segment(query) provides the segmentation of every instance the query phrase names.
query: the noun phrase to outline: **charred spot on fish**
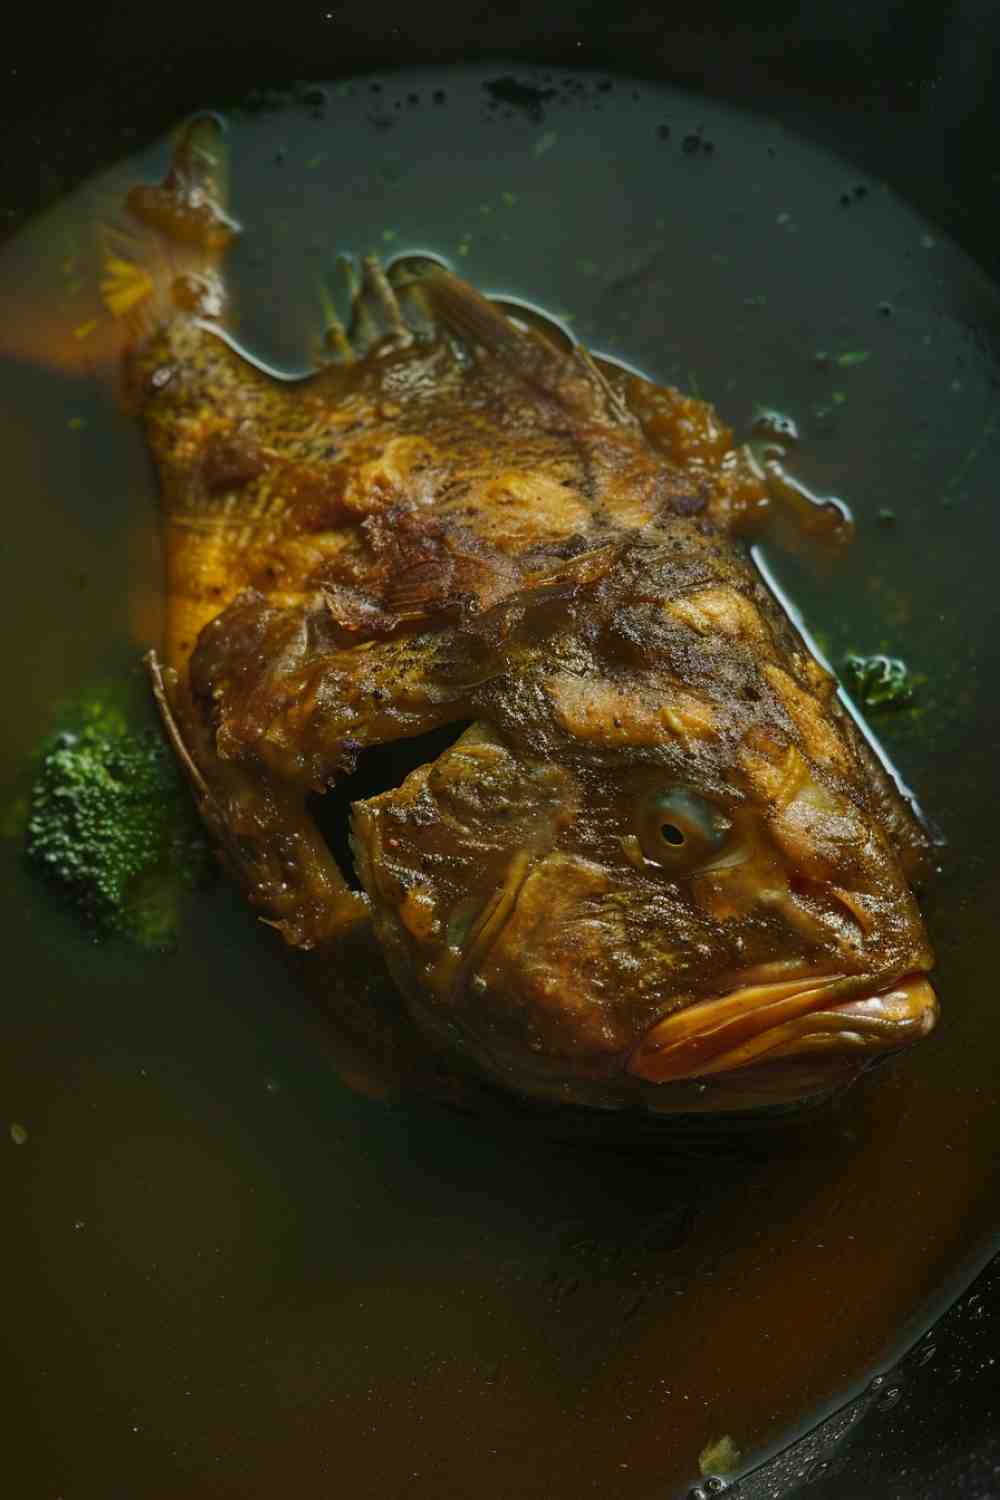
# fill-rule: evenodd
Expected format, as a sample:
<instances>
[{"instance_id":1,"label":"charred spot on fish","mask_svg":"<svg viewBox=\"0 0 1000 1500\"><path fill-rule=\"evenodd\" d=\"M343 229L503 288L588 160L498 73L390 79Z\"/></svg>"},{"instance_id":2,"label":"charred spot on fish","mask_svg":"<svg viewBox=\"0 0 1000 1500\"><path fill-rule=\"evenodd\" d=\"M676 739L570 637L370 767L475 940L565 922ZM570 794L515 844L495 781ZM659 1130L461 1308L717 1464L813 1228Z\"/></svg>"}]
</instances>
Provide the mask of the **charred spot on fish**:
<instances>
[{"instance_id":1,"label":"charred spot on fish","mask_svg":"<svg viewBox=\"0 0 1000 1500\"><path fill-rule=\"evenodd\" d=\"M355 769L349 774L337 780L326 794L313 794L308 798L309 809L320 832L350 887L355 890L361 890L350 841L351 808L353 803L370 799L399 786L415 768L435 760L455 743L468 728L471 720L464 720L411 738L361 749L357 752Z\"/></svg>"},{"instance_id":2,"label":"charred spot on fish","mask_svg":"<svg viewBox=\"0 0 1000 1500\"><path fill-rule=\"evenodd\" d=\"M207 439L203 448L201 461L202 475L207 491L212 494L242 487L259 477L266 467L266 462L254 440L248 436L237 432L216 432Z\"/></svg>"},{"instance_id":3,"label":"charred spot on fish","mask_svg":"<svg viewBox=\"0 0 1000 1500\"><path fill-rule=\"evenodd\" d=\"M708 501L708 496L706 492L700 491L696 493L683 493L672 496L671 507L675 514L682 516L692 516L701 514L706 508Z\"/></svg>"}]
</instances>

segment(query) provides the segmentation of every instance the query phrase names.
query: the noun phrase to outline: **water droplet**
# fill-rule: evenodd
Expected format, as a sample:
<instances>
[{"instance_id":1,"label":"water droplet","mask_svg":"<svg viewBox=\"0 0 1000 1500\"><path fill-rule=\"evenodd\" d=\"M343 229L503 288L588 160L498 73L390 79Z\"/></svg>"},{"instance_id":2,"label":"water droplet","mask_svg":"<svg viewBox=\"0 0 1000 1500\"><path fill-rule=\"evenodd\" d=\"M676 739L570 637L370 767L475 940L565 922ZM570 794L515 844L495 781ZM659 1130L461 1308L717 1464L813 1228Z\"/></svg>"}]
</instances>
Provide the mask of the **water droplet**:
<instances>
[{"instance_id":1,"label":"water droplet","mask_svg":"<svg viewBox=\"0 0 1000 1500\"><path fill-rule=\"evenodd\" d=\"M886 1377L883 1375L877 1375L870 1380L869 1391L872 1394L879 1392L886 1383Z\"/></svg>"},{"instance_id":2,"label":"water droplet","mask_svg":"<svg viewBox=\"0 0 1000 1500\"><path fill-rule=\"evenodd\" d=\"M892 1409L900 1400L903 1394L901 1386L891 1386L880 1396L876 1403L876 1408L880 1411L885 1412Z\"/></svg>"}]
</instances>

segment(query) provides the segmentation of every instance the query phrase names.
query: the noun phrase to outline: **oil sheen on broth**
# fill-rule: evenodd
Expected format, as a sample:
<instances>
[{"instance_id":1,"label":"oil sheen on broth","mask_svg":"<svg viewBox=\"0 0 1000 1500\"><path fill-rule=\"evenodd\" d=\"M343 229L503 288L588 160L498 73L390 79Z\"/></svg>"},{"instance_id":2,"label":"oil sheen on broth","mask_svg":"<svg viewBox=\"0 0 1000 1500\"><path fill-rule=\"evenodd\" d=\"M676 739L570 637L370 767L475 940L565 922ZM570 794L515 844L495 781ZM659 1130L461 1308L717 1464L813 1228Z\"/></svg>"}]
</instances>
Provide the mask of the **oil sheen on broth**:
<instances>
[{"instance_id":1,"label":"oil sheen on broth","mask_svg":"<svg viewBox=\"0 0 1000 1500\"><path fill-rule=\"evenodd\" d=\"M948 1021L933 1040L800 1127L696 1161L668 1153L594 1152L358 1097L329 1065L330 1030L284 961L222 885L206 897L180 950L152 967L72 932L22 875L13 840L1 846L17 912L1 1078L10 1116L29 1132L8 1166L25 1210L4 1245L9 1278L18 1280L9 1333L24 1371L11 1472L36 1475L41 1438L52 1484L72 1467L83 1492L140 1490L154 1467L168 1490L208 1496L219 1482L269 1497L290 1470L315 1484L332 1461L357 1496L510 1495L681 1493L698 1475L699 1455L725 1435L749 1462L854 1388L923 1326L995 1236L997 1021L986 980L996 875L981 855L998 833L989 786L998 731L974 691L995 653L986 557L997 540L989 497L997 466L989 347L976 331L997 318L997 296L964 257L881 186L766 121L597 75L520 77L468 72L365 80L229 112L233 199L252 230L233 255L241 343L278 369L305 368L322 318L317 289L341 253L432 251L477 285L563 315L584 343L710 399L744 436L759 405L792 414L803 435L797 470L817 493L842 495L858 520L857 545L834 563L777 550L767 557L835 663L851 648L903 654L921 679L915 708L877 725L900 769L941 823L950 847L929 911ZM159 146L69 198L6 245L0 263L7 308L0 402L13 506L0 602L19 693L2 753L12 797L26 756L79 681L132 668L160 627L154 487L140 439L106 385L87 378L87 318L78 320L78 369L52 368L46 331L72 314L93 228L129 180L162 176L167 149Z\"/></svg>"}]
</instances>

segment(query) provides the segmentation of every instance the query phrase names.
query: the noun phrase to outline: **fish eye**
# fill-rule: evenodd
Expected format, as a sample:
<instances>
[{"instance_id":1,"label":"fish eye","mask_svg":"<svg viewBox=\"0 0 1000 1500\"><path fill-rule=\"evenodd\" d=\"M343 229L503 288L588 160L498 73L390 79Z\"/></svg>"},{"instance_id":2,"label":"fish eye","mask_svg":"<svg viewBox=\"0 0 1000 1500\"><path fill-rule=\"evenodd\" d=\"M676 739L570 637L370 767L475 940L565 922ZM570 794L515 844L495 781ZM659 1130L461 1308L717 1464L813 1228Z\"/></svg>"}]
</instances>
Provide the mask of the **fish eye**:
<instances>
[{"instance_id":1,"label":"fish eye","mask_svg":"<svg viewBox=\"0 0 1000 1500\"><path fill-rule=\"evenodd\" d=\"M719 807L686 788L672 787L646 796L637 809L636 830L643 853L647 859L677 871L690 870L708 861L724 847L732 827L731 821Z\"/></svg>"}]
</instances>

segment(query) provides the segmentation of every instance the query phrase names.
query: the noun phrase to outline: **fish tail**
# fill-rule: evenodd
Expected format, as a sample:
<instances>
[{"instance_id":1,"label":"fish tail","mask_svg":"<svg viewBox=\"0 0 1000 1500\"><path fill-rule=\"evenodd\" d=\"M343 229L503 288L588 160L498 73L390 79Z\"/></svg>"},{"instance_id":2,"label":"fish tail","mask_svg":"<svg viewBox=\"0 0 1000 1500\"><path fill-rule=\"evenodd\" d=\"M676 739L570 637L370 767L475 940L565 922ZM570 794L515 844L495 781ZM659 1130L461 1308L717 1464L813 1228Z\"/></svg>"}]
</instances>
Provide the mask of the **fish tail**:
<instances>
[{"instance_id":1,"label":"fish tail","mask_svg":"<svg viewBox=\"0 0 1000 1500\"><path fill-rule=\"evenodd\" d=\"M184 124L176 140L169 169L161 184L136 183L126 194L121 223L100 226L101 260L100 294L105 313L119 328L124 346L135 346L179 314L223 321L228 299L220 270L223 258L240 229L226 211L227 186L226 153L223 126L217 117L203 114Z\"/></svg>"},{"instance_id":2,"label":"fish tail","mask_svg":"<svg viewBox=\"0 0 1000 1500\"><path fill-rule=\"evenodd\" d=\"M203 115L184 124L176 138L168 170L161 183L135 183L126 190L114 213L102 218L96 226L96 296L93 320L75 333L85 340L92 373L108 372L117 383L127 359L147 345L162 328L175 321L197 318L224 324L228 298L221 268L225 252L240 230L226 212L226 154L222 124L215 116Z\"/></svg>"},{"instance_id":3,"label":"fish tail","mask_svg":"<svg viewBox=\"0 0 1000 1500\"><path fill-rule=\"evenodd\" d=\"M65 373L92 376L118 383L124 355L142 346L159 328L181 314L225 321L227 295L220 272L223 256L239 229L226 212L226 154L223 125L215 116L202 115L186 123L176 137L168 171L160 184L137 183L121 168L94 188L81 189L74 212L89 223L89 230L62 235L63 245L53 243L49 214L27 228L21 235L24 295L0 331L0 354Z\"/></svg>"}]
</instances>

